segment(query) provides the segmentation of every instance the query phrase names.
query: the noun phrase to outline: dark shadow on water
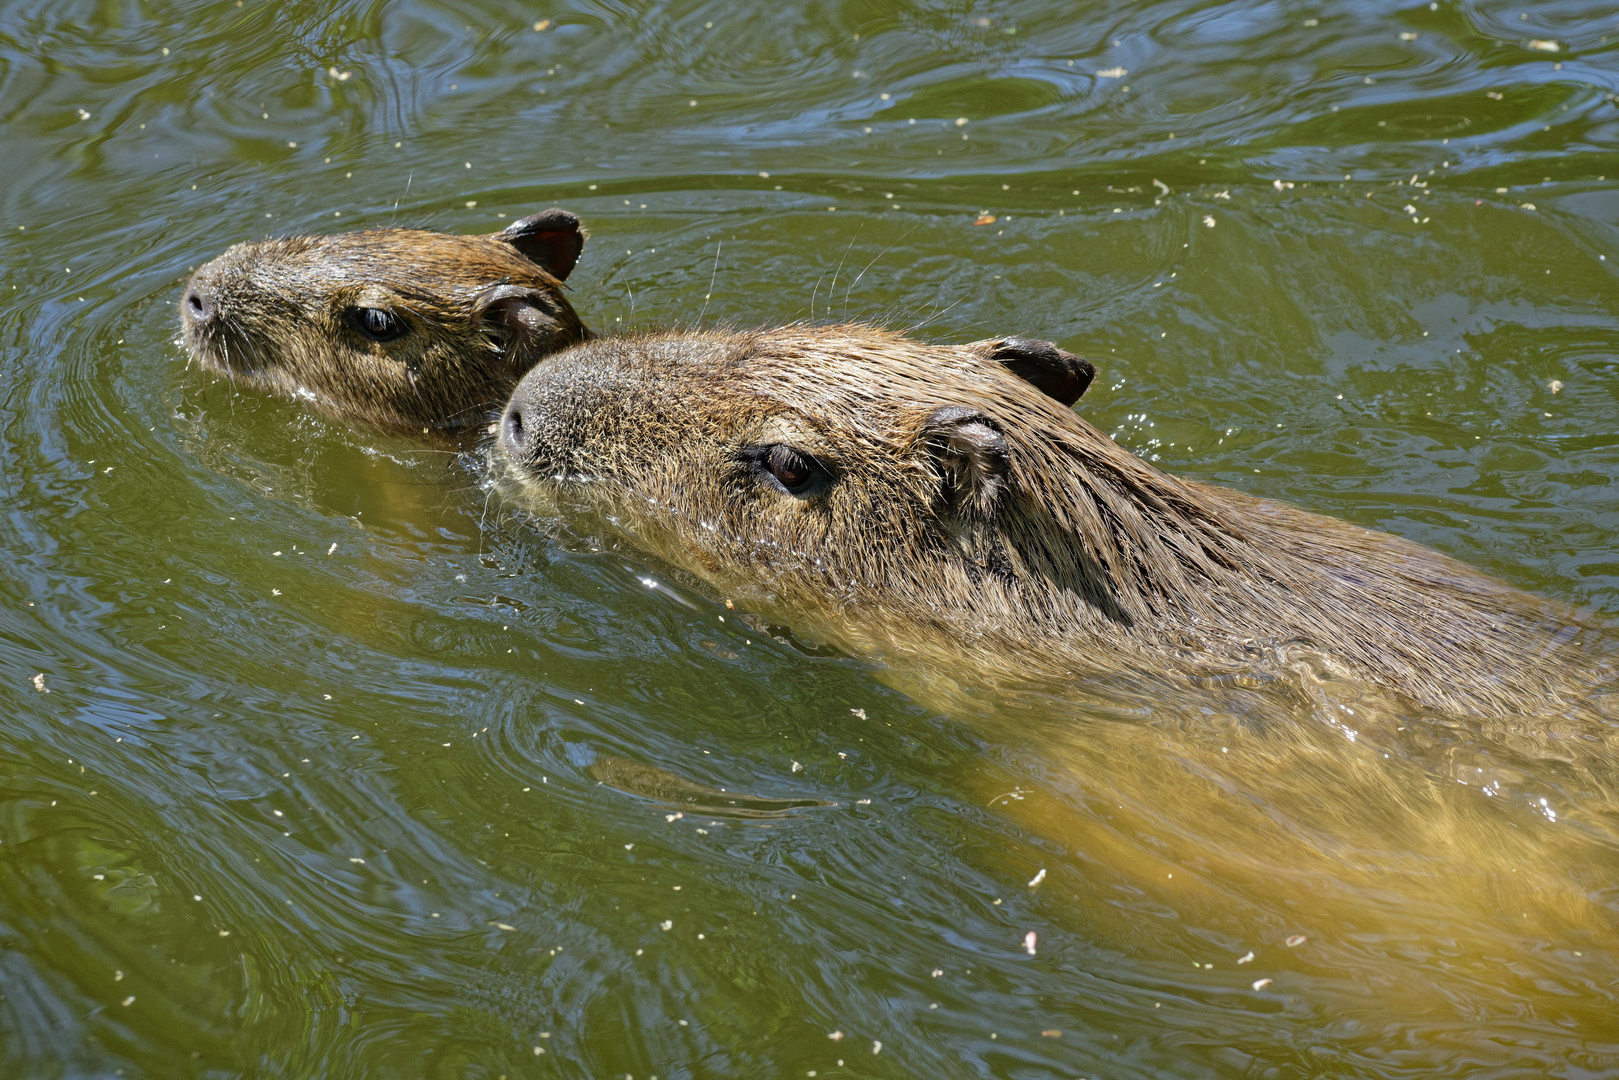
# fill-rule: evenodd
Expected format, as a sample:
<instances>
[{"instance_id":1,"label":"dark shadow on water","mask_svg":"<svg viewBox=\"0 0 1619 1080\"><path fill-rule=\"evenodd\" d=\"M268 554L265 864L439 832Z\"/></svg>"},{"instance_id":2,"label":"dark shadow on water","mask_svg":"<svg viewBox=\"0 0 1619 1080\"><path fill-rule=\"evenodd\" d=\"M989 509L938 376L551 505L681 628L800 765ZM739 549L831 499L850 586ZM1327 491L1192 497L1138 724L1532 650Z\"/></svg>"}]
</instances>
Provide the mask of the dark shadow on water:
<instances>
[{"instance_id":1,"label":"dark shadow on water","mask_svg":"<svg viewBox=\"0 0 1619 1080\"><path fill-rule=\"evenodd\" d=\"M600 783L631 795L670 805L695 814L740 819L781 818L803 809L836 806L840 804L810 797L775 798L730 792L698 783L661 768L620 758L599 758L588 767L589 774Z\"/></svg>"}]
</instances>

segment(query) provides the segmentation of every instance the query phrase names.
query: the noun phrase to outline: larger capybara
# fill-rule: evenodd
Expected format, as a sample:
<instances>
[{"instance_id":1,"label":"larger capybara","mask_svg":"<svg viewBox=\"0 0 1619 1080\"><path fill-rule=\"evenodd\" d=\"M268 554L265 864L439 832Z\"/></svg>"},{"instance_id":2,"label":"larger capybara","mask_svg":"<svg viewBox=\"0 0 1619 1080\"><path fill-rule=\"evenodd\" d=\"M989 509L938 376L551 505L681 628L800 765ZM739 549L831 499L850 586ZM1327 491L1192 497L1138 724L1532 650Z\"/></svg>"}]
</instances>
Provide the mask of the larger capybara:
<instances>
[{"instance_id":1,"label":"larger capybara","mask_svg":"<svg viewBox=\"0 0 1619 1080\"><path fill-rule=\"evenodd\" d=\"M592 341L552 359L523 378L501 420L497 449L528 487L601 512L646 547L770 616L807 625L860 653L969 656L981 669L1046 681L1127 679L1170 671L1205 680L1283 677L1303 666L1389 690L1419 706L1481 716L1557 710L1613 676L1611 661L1593 646L1605 638L1561 605L1531 596L1418 544L1276 502L1167 475L1123 449L1072 410L1076 357L1022 340L938 347L864 325L739 332L688 332Z\"/></svg>"},{"instance_id":2,"label":"larger capybara","mask_svg":"<svg viewBox=\"0 0 1619 1080\"><path fill-rule=\"evenodd\" d=\"M1546 1072L1545 1045L1577 1045L1588 1061L1612 1060L1619 818L1609 636L1555 603L1537 599L1417 544L1277 503L1169 476L1125 451L1068 408L1090 372L1057 348L1019 339L941 348L863 326L656 335L591 342L554 357L523 378L499 425L498 452L534 496L624 536L780 626L886 662L880 677L971 726L996 745L970 797L1043 839L1041 867L964 851L965 874L1026 880L1018 906L1072 915L1056 942L1038 941L1007 915L1005 943L1073 971L1113 948L1150 965L1138 1006L1172 1029L1180 1003L1217 1001L1233 1015L1298 1017L1326 1063L1384 1061L1391 1044L1420 1071L1444 1075L1480 1031L1514 1033L1502 1056L1525 1074ZM857 722L826 716L850 736L896 717Z\"/></svg>"},{"instance_id":3,"label":"larger capybara","mask_svg":"<svg viewBox=\"0 0 1619 1080\"><path fill-rule=\"evenodd\" d=\"M182 335L190 353L203 367L284 397L304 401L331 416L383 429L450 431L482 425L500 408L523 373L543 357L591 337L563 293L563 282L574 268L586 238L575 215L554 208L520 220L490 236L463 236L394 228L318 236L297 236L237 245L193 273L180 302Z\"/></svg>"}]
</instances>

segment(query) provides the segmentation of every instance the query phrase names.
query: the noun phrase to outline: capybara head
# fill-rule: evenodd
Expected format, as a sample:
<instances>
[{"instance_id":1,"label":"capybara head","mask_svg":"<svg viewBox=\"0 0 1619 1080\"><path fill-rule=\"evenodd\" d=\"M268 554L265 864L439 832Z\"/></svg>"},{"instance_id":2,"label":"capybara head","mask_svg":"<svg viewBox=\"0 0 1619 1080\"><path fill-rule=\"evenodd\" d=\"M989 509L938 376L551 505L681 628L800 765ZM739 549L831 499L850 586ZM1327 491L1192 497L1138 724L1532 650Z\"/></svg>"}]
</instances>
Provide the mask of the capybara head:
<instances>
[{"instance_id":1,"label":"capybara head","mask_svg":"<svg viewBox=\"0 0 1619 1080\"><path fill-rule=\"evenodd\" d=\"M501 422L499 448L525 477L635 517L644 536L665 535L670 556L746 591L750 581L774 594L938 608L980 593L978 582L1015 573L993 527L1014 466L1005 417L1032 409L1066 413L1095 373L1090 364L1047 343L1012 337L962 346L926 346L874 328L851 326L750 333L693 333L600 341L562 355L520 384Z\"/></svg>"},{"instance_id":2,"label":"capybara head","mask_svg":"<svg viewBox=\"0 0 1619 1080\"><path fill-rule=\"evenodd\" d=\"M1564 646L1581 630L1567 612L1413 543L1274 502L1174 478L1127 452L1067 407L1090 380L1090 366L1046 343L1009 339L966 346L931 346L871 327L843 326L739 333L698 332L593 341L562 354L524 376L501 420L497 448L528 487L593 512L644 547L770 614L807 622L860 651L968 650L977 660L1060 678L1157 669L1244 673L1263 663L1290 673L1302 649L1357 679L1373 681L1430 705L1478 712L1543 704L1590 675Z\"/></svg>"},{"instance_id":3,"label":"capybara head","mask_svg":"<svg viewBox=\"0 0 1619 1080\"><path fill-rule=\"evenodd\" d=\"M299 236L238 245L194 272L180 302L184 343L202 366L285 397L303 400L334 416L378 426L449 430L487 422L521 376L541 358L590 337L561 288L581 252L585 237L574 214L552 209L521 220L490 236L458 236L411 229L382 229L324 236Z\"/></svg>"}]
</instances>

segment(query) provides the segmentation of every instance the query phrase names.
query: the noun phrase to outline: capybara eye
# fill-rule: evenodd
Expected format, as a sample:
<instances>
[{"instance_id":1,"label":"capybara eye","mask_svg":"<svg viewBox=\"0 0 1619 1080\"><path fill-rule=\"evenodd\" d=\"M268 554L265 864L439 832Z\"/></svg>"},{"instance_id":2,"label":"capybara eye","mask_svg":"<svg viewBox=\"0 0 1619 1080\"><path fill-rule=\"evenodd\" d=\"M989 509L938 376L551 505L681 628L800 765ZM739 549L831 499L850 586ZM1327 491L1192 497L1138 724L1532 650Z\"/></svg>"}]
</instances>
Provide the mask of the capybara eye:
<instances>
[{"instance_id":1,"label":"capybara eye","mask_svg":"<svg viewBox=\"0 0 1619 1080\"><path fill-rule=\"evenodd\" d=\"M764 466L777 481L792 494L802 494L814 484L821 472L818 464L811 458L784 444L776 444L767 448L762 459Z\"/></svg>"},{"instance_id":2,"label":"capybara eye","mask_svg":"<svg viewBox=\"0 0 1619 1080\"><path fill-rule=\"evenodd\" d=\"M394 340L404 335L407 331L407 325L402 319L385 309L368 307L352 308L352 319L356 327L365 335L375 341L382 342Z\"/></svg>"}]
</instances>

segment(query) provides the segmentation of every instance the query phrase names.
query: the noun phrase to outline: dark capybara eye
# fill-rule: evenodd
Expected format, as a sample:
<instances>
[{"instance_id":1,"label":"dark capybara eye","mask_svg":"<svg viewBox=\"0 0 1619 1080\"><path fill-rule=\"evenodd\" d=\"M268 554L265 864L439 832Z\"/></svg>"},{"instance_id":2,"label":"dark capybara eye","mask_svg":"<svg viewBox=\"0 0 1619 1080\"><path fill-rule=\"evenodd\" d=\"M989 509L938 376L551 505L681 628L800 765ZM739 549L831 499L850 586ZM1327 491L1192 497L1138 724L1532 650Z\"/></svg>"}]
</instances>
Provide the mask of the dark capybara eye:
<instances>
[{"instance_id":1,"label":"dark capybara eye","mask_svg":"<svg viewBox=\"0 0 1619 1080\"><path fill-rule=\"evenodd\" d=\"M820 470L812 459L788 446L777 444L768 448L762 462L774 478L792 494L800 494L809 488L817 478Z\"/></svg>"},{"instance_id":2,"label":"dark capybara eye","mask_svg":"<svg viewBox=\"0 0 1619 1080\"><path fill-rule=\"evenodd\" d=\"M356 327L365 335L375 341L382 342L394 340L404 335L408 328L405 322L393 313L381 308L361 307L352 309L352 319Z\"/></svg>"}]
</instances>

